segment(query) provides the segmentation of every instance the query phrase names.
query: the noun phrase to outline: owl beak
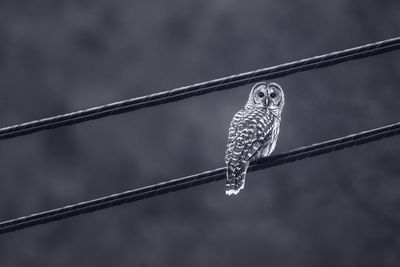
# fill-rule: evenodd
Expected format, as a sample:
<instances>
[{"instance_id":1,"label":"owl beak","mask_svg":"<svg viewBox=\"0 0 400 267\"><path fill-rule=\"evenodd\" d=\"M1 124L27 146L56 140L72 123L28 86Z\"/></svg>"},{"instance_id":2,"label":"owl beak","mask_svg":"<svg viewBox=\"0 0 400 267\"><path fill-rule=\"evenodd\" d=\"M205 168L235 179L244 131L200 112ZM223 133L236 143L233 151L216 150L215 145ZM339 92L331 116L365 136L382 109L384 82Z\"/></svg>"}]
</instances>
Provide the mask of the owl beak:
<instances>
[{"instance_id":1,"label":"owl beak","mask_svg":"<svg viewBox=\"0 0 400 267\"><path fill-rule=\"evenodd\" d=\"M266 106L269 106L270 102L270 100L267 96L265 99Z\"/></svg>"}]
</instances>

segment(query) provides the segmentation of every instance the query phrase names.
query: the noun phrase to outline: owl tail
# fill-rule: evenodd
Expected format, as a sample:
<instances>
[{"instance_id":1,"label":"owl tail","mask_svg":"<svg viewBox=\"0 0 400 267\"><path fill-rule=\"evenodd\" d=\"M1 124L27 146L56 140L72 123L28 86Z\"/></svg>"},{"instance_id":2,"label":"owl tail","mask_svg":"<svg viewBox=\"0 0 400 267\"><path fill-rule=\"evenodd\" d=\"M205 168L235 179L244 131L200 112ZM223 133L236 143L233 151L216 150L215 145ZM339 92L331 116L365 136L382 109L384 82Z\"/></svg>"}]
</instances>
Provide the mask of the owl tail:
<instances>
[{"instance_id":1,"label":"owl tail","mask_svg":"<svg viewBox=\"0 0 400 267\"><path fill-rule=\"evenodd\" d=\"M248 166L248 164L242 164L239 166L232 166L228 164L227 171L226 193L226 195L230 195L234 194L234 195L238 194L240 190L244 188L245 182L245 178Z\"/></svg>"}]
</instances>

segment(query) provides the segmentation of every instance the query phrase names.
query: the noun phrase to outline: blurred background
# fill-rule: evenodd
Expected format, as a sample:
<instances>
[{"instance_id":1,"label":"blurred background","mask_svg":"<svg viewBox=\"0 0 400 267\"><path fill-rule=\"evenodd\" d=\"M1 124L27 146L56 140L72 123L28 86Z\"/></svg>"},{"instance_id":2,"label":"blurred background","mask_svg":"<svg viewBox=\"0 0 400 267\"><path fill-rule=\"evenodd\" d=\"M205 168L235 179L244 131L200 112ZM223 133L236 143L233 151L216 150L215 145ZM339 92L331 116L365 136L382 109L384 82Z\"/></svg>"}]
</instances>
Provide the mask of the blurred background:
<instances>
[{"instance_id":1,"label":"blurred background","mask_svg":"<svg viewBox=\"0 0 400 267\"><path fill-rule=\"evenodd\" d=\"M59 1L2 0L0 7L0 127L64 113L208 80L398 36L400 32L400 2L395 0L279 1L236 1L232 0L170 1L79 0ZM223 181L0 236L0 266L400 266L400 193L399 136L386 140L249 174L244 191L236 197L225 197ZM232 116L245 104L251 85L231 90L205 95L175 103L0 142L0 217L1 221L223 166L228 127ZM386 54L275 80L285 89L286 101L276 153L399 121L400 52Z\"/></svg>"}]
</instances>

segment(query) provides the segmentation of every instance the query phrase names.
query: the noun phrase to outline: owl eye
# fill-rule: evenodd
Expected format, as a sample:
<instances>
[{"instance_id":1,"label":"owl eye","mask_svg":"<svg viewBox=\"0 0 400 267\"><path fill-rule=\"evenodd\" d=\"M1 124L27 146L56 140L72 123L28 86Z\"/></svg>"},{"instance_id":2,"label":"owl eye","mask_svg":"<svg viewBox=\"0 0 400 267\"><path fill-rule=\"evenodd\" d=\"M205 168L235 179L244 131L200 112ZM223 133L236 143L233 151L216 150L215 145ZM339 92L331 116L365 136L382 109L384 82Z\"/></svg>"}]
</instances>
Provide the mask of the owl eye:
<instances>
[{"instance_id":1,"label":"owl eye","mask_svg":"<svg viewBox=\"0 0 400 267\"><path fill-rule=\"evenodd\" d=\"M277 96L276 93L272 92L270 95L271 98L275 98Z\"/></svg>"},{"instance_id":2,"label":"owl eye","mask_svg":"<svg viewBox=\"0 0 400 267\"><path fill-rule=\"evenodd\" d=\"M261 99L262 98L264 97L264 93L263 92L259 92L258 95Z\"/></svg>"}]
</instances>

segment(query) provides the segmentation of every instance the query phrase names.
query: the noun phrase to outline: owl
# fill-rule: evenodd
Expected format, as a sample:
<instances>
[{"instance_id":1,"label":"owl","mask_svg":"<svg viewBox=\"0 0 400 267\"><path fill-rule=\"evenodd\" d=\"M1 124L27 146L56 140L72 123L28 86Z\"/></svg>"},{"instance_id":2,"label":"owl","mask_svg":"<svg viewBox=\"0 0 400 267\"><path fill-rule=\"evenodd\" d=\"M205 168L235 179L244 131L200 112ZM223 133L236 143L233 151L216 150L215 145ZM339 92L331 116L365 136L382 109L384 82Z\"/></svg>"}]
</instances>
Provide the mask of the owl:
<instances>
[{"instance_id":1,"label":"owl","mask_svg":"<svg viewBox=\"0 0 400 267\"><path fill-rule=\"evenodd\" d=\"M244 188L245 182L245 178L249 162L270 155L275 148L279 132L282 111L284 106L284 94L282 88L276 83L259 82L253 86L246 104L244 108L236 113L232 120L229 130L227 149L225 156L225 161L227 165L227 170L226 195L238 194L240 190Z\"/></svg>"}]
</instances>

